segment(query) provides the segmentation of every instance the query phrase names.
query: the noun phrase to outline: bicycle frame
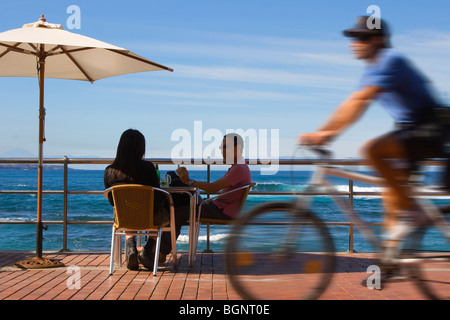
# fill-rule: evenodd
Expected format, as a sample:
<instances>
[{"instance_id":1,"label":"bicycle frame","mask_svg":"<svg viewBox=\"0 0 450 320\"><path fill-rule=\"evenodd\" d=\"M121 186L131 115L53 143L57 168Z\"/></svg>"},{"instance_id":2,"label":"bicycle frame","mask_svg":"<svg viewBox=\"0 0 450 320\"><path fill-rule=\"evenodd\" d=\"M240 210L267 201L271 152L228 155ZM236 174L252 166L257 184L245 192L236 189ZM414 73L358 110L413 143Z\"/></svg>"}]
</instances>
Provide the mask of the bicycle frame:
<instances>
[{"instance_id":1,"label":"bicycle frame","mask_svg":"<svg viewBox=\"0 0 450 320\"><path fill-rule=\"evenodd\" d=\"M355 225L367 240L377 249L381 249L381 240L360 216L349 203L344 200L341 193L337 190L333 183L328 180L326 176L332 176L379 186L383 187L387 186L386 181L382 178L361 173L343 170L333 166L317 165L315 169L305 192L313 194L322 191L330 195L330 196L341 212L343 212L349 219L351 223ZM426 213L428 217L444 236L449 243L450 241L450 230L445 227L445 219L441 211L428 199L423 199L415 198L416 204ZM299 197L296 201L298 208L305 208L309 206L312 196ZM326 152L321 151L323 155Z\"/></svg>"},{"instance_id":2,"label":"bicycle frame","mask_svg":"<svg viewBox=\"0 0 450 320\"><path fill-rule=\"evenodd\" d=\"M297 208L308 208L314 193L323 192L329 195L340 211L344 213L349 219L352 224L354 224L363 235L371 244L377 250L381 249L381 241L379 238L369 226L359 215L349 203L342 198L342 193L337 190L333 183L328 180L327 176L339 177L382 186L385 186L383 179L360 173L345 171L334 167L320 166L317 166L305 191L305 193L311 193L311 196L299 197L295 200Z\"/></svg>"}]
</instances>

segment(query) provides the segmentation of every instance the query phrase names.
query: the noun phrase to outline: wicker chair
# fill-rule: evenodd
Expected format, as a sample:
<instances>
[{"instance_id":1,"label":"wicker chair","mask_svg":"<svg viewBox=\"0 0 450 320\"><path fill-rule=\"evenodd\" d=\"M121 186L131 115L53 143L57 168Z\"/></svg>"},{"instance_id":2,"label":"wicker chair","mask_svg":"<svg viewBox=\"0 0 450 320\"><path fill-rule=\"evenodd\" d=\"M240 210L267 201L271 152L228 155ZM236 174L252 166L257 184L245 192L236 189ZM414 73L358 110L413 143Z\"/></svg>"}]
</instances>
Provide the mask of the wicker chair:
<instances>
[{"instance_id":1,"label":"wicker chair","mask_svg":"<svg viewBox=\"0 0 450 320\"><path fill-rule=\"evenodd\" d=\"M115 261L120 267L122 263L121 237L126 235L143 236L157 236L153 273L155 277L157 273L162 231L171 231L172 255L173 269L177 269L176 235L175 230L175 218L173 201L171 196L168 192L161 189L148 186L132 184L125 184L112 187L104 191L104 195L107 199L111 192L114 205L114 221L112 229L112 234L110 264L110 269L109 274L112 275L115 267ZM169 202L169 206L170 220L161 225L154 224L154 198L155 192L161 192L166 196Z\"/></svg>"},{"instance_id":2,"label":"wicker chair","mask_svg":"<svg viewBox=\"0 0 450 320\"><path fill-rule=\"evenodd\" d=\"M201 217L201 210L203 205L226 194L244 190L239 207L238 208L238 213L242 210L250 190L257 184L252 182L251 184L242 186L216 196L205 200L201 203L198 209L196 224L196 234L194 247L196 251L199 236L200 228L202 224L207 226L208 230L207 234L209 235L209 231L209 227L211 224L222 225L228 225L234 221L232 220L227 220L204 218ZM207 251L209 251L209 237L208 235L207 242Z\"/></svg>"}]
</instances>

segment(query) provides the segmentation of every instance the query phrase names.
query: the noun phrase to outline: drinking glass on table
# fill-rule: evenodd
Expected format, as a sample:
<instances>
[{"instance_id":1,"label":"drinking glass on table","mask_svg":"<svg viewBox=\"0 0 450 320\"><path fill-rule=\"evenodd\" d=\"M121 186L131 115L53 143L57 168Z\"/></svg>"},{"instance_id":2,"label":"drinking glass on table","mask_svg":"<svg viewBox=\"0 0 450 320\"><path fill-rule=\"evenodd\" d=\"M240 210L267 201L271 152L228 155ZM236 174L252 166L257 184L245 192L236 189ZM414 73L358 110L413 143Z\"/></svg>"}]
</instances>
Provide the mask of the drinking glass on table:
<instances>
[{"instance_id":1,"label":"drinking glass on table","mask_svg":"<svg viewBox=\"0 0 450 320\"><path fill-rule=\"evenodd\" d=\"M171 182L171 176L168 174L163 174L165 175L161 175L160 183L162 188L164 188L169 187L169 186Z\"/></svg>"}]
</instances>

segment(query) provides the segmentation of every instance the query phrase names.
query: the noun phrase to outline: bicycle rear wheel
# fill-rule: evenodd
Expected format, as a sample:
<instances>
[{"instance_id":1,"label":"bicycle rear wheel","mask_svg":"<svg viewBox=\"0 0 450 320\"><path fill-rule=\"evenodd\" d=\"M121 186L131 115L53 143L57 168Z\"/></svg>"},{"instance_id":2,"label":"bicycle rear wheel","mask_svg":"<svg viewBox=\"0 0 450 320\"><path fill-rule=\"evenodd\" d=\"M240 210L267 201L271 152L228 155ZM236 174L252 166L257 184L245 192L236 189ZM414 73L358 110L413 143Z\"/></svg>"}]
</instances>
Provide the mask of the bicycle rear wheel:
<instances>
[{"instance_id":1,"label":"bicycle rear wheel","mask_svg":"<svg viewBox=\"0 0 450 320\"><path fill-rule=\"evenodd\" d=\"M225 267L231 283L236 291L245 299L260 300L281 299L285 300L296 299L317 299L329 285L335 268L334 244L327 228L314 214L306 210L295 210L293 202L271 202L256 207L236 221L231 230L231 234L227 241L225 259Z\"/></svg>"},{"instance_id":2,"label":"bicycle rear wheel","mask_svg":"<svg viewBox=\"0 0 450 320\"><path fill-rule=\"evenodd\" d=\"M409 258L412 264L407 264L407 268L411 274L417 286L427 298L435 300L450 300L450 244L446 242L444 236L434 227L423 227L418 230L411 236L412 250L407 248L404 257L407 262Z\"/></svg>"}]
</instances>

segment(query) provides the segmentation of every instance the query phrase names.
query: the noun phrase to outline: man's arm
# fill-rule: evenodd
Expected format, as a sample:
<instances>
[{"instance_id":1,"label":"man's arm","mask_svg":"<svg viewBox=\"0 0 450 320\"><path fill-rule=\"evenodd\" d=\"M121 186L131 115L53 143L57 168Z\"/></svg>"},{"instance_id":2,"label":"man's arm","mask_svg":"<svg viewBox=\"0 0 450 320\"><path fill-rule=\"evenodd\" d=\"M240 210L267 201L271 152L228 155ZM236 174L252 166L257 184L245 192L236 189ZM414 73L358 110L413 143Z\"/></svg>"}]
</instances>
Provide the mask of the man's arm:
<instances>
[{"instance_id":1,"label":"man's arm","mask_svg":"<svg viewBox=\"0 0 450 320\"><path fill-rule=\"evenodd\" d=\"M221 190L230 187L230 184L227 182L222 178L219 179L211 183L198 181L193 181L195 182L191 185L193 186L201 189L211 194L216 193Z\"/></svg>"},{"instance_id":2,"label":"man's arm","mask_svg":"<svg viewBox=\"0 0 450 320\"><path fill-rule=\"evenodd\" d=\"M216 193L221 190L225 188L231 187L231 186L223 177L211 183L207 182L196 181L191 185L193 186L201 189L209 193ZM177 172L182 182L186 184L189 184L189 180L190 180L188 172L186 168L182 167L181 167L177 169Z\"/></svg>"},{"instance_id":3,"label":"man's arm","mask_svg":"<svg viewBox=\"0 0 450 320\"><path fill-rule=\"evenodd\" d=\"M316 132L303 134L299 138L299 144L308 145L321 145L326 143L342 132L358 120L367 109L370 103L382 90L382 88L375 86L366 86L363 90L355 92L336 109L331 116Z\"/></svg>"}]
</instances>

